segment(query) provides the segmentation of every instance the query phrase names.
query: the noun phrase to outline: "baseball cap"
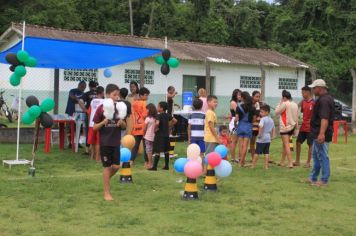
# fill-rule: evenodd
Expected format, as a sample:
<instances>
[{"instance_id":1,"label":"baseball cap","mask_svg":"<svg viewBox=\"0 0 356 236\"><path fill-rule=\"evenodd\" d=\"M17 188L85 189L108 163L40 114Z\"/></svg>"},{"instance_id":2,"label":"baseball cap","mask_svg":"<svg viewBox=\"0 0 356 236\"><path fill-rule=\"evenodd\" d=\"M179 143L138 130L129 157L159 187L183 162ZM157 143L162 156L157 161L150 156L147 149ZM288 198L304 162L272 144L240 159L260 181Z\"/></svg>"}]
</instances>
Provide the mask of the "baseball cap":
<instances>
[{"instance_id":1,"label":"baseball cap","mask_svg":"<svg viewBox=\"0 0 356 236\"><path fill-rule=\"evenodd\" d=\"M316 79L318 80L313 81L313 83L307 87L313 88L316 87L323 87L328 88L324 80L320 79Z\"/></svg>"}]
</instances>

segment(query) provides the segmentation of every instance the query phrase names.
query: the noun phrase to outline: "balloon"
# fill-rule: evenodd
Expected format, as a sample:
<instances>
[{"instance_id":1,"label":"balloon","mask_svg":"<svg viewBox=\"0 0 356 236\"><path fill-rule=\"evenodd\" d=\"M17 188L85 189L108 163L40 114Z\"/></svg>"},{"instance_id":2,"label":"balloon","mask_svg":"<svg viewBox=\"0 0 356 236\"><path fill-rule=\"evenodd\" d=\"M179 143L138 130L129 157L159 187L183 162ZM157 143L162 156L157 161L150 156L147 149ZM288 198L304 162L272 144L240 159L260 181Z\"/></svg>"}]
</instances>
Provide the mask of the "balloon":
<instances>
[{"instance_id":1,"label":"balloon","mask_svg":"<svg viewBox=\"0 0 356 236\"><path fill-rule=\"evenodd\" d=\"M104 70L104 75L106 78L110 78L112 75L112 73L110 69L108 68Z\"/></svg>"},{"instance_id":2,"label":"balloon","mask_svg":"<svg viewBox=\"0 0 356 236\"><path fill-rule=\"evenodd\" d=\"M25 61L25 65L29 67L35 67L37 64L37 60L35 58L31 57L29 57L28 60Z\"/></svg>"},{"instance_id":3,"label":"balloon","mask_svg":"<svg viewBox=\"0 0 356 236\"><path fill-rule=\"evenodd\" d=\"M30 117L32 116L28 113L30 112L25 112L22 116L22 122L25 124L29 125L33 123L35 119L34 117Z\"/></svg>"},{"instance_id":4,"label":"balloon","mask_svg":"<svg viewBox=\"0 0 356 236\"><path fill-rule=\"evenodd\" d=\"M208 160L208 164L213 167L217 166L221 163L222 159L222 157L216 152L212 152L207 155Z\"/></svg>"},{"instance_id":5,"label":"balloon","mask_svg":"<svg viewBox=\"0 0 356 236\"><path fill-rule=\"evenodd\" d=\"M195 159L200 156L201 151L199 145L195 144L190 144L187 149L187 157L190 159Z\"/></svg>"},{"instance_id":6,"label":"balloon","mask_svg":"<svg viewBox=\"0 0 356 236\"><path fill-rule=\"evenodd\" d=\"M118 112L118 118L121 119L125 119L127 115L127 105L122 101L120 101L116 103L116 108Z\"/></svg>"},{"instance_id":7,"label":"balloon","mask_svg":"<svg viewBox=\"0 0 356 236\"><path fill-rule=\"evenodd\" d=\"M188 178L195 179L199 177L203 172L203 170L202 166L199 162L194 160L191 160L187 162L184 167L184 172Z\"/></svg>"},{"instance_id":8,"label":"balloon","mask_svg":"<svg viewBox=\"0 0 356 236\"><path fill-rule=\"evenodd\" d=\"M8 53L5 58L8 63L13 65L16 66L20 64L20 62L19 62L15 53Z\"/></svg>"},{"instance_id":9,"label":"balloon","mask_svg":"<svg viewBox=\"0 0 356 236\"><path fill-rule=\"evenodd\" d=\"M187 163L188 163L188 159L186 158L178 158L174 163L174 168L178 173L182 173L184 172L184 168Z\"/></svg>"},{"instance_id":10,"label":"balloon","mask_svg":"<svg viewBox=\"0 0 356 236\"><path fill-rule=\"evenodd\" d=\"M42 112L46 112L50 111L54 108L55 104L54 100L50 98L46 98L46 99L42 101L41 105L40 105Z\"/></svg>"},{"instance_id":11,"label":"balloon","mask_svg":"<svg viewBox=\"0 0 356 236\"><path fill-rule=\"evenodd\" d=\"M160 65L162 65L165 61L163 57L161 56L157 56L155 59L156 63Z\"/></svg>"},{"instance_id":12,"label":"balloon","mask_svg":"<svg viewBox=\"0 0 356 236\"><path fill-rule=\"evenodd\" d=\"M196 159L196 161L197 161L201 164L202 163L202 159L199 155Z\"/></svg>"},{"instance_id":13,"label":"balloon","mask_svg":"<svg viewBox=\"0 0 356 236\"><path fill-rule=\"evenodd\" d=\"M21 81L21 77L18 76L14 73L13 73L10 78L10 83L11 85L16 87L17 86L19 85Z\"/></svg>"},{"instance_id":14,"label":"balloon","mask_svg":"<svg viewBox=\"0 0 356 236\"><path fill-rule=\"evenodd\" d=\"M10 71L14 72L16 67L15 65L11 65L9 68Z\"/></svg>"},{"instance_id":15,"label":"balloon","mask_svg":"<svg viewBox=\"0 0 356 236\"><path fill-rule=\"evenodd\" d=\"M26 51L22 50L21 50L17 52L17 58L20 62L24 62L23 63L29 59L29 55Z\"/></svg>"},{"instance_id":16,"label":"balloon","mask_svg":"<svg viewBox=\"0 0 356 236\"><path fill-rule=\"evenodd\" d=\"M176 58L170 58L167 62L169 66L173 68L177 68L180 64L180 61Z\"/></svg>"},{"instance_id":17,"label":"balloon","mask_svg":"<svg viewBox=\"0 0 356 236\"><path fill-rule=\"evenodd\" d=\"M41 125L45 128L51 128L53 124L53 119L48 113L44 112L42 112L40 116L40 121Z\"/></svg>"},{"instance_id":18,"label":"balloon","mask_svg":"<svg viewBox=\"0 0 356 236\"><path fill-rule=\"evenodd\" d=\"M220 177L228 177L232 172L232 165L226 160L222 160L220 164L219 165L215 167L215 174Z\"/></svg>"},{"instance_id":19,"label":"balloon","mask_svg":"<svg viewBox=\"0 0 356 236\"><path fill-rule=\"evenodd\" d=\"M115 106L113 100L109 98L108 98L104 100L103 105L104 114L105 118L112 119L114 115L115 111L115 107L113 106Z\"/></svg>"},{"instance_id":20,"label":"balloon","mask_svg":"<svg viewBox=\"0 0 356 236\"><path fill-rule=\"evenodd\" d=\"M228 155L228 150L226 146L222 145L218 145L215 149L214 151L218 153L220 156L224 158L225 157Z\"/></svg>"},{"instance_id":21,"label":"balloon","mask_svg":"<svg viewBox=\"0 0 356 236\"><path fill-rule=\"evenodd\" d=\"M125 135L124 137L122 137L121 141L121 145L126 148L130 150L132 150L132 149L135 145L136 142L134 136L129 134Z\"/></svg>"},{"instance_id":22,"label":"balloon","mask_svg":"<svg viewBox=\"0 0 356 236\"><path fill-rule=\"evenodd\" d=\"M38 118L41 114L42 110L41 109L38 105L34 105L32 106L31 106L29 110L28 111L28 112L32 118Z\"/></svg>"},{"instance_id":23,"label":"balloon","mask_svg":"<svg viewBox=\"0 0 356 236\"><path fill-rule=\"evenodd\" d=\"M19 65L17 66L16 67L14 73L15 71L15 73L18 77L22 77L26 75L26 68L24 66L20 65Z\"/></svg>"},{"instance_id":24,"label":"balloon","mask_svg":"<svg viewBox=\"0 0 356 236\"><path fill-rule=\"evenodd\" d=\"M121 148L120 151L120 161L123 162L129 162L131 159L131 151L127 148Z\"/></svg>"},{"instance_id":25,"label":"balloon","mask_svg":"<svg viewBox=\"0 0 356 236\"><path fill-rule=\"evenodd\" d=\"M171 55L171 54L170 50L166 49L165 48L162 52L162 56L166 62L167 61L168 61Z\"/></svg>"},{"instance_id":26,"label":"balloon","mask_svg":"<svg viewBox=\"0 0 356 236\"><path fill-rule=\"evenodd\" d=\"M161 69L161 73L164 75L168 75L170 71L170 68L168 64L167 63L163 63L165 64L162 64Z\"/></svg>"},{"instance_id":27,"label":"balloon","mask_svg":"<svg viewBox=\"0 0 356 236\"><path fill-rule=\"evenodd\" d=\"M28 96L26 99L26 104L29 108L30 107L34 105L38 105L37 106L39 105L39 101L35 96L31 95L32 96Z\"/></svg>"}]
</instances>

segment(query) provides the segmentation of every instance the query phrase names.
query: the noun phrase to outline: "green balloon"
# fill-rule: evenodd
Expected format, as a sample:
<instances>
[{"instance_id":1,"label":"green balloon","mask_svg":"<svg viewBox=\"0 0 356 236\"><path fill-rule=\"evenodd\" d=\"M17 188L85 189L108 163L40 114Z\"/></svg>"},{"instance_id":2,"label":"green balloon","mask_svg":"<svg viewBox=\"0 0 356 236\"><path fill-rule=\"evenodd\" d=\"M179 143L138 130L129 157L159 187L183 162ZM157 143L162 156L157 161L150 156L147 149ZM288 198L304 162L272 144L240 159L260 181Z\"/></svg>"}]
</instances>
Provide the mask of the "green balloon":
<instances>
[{"instance_id":1,"label":"green balloon","mask_svg":"<svg viewBox=\"0 0 356 236\"><path fill-rule=\"evenodd\" d=\"M34 105L30 107L28 111L28 112L32 118L38 118L40 115L42 111L40 107L36 105Z\"/></svg>"},{"instance_id":2,"label":"green balloon","mask_svg":"<svg viewBox=\"0 0 356 236\"><path fill-rule=\"evenodd\" d=\"M27 72L25 67L21 65L17 65L19 66L16 66L14 73L19 77L22 77L26 75L26 71Z\"/></svg>"},{"instance_id":3,"label":"green balloon","mask_svg":"<svg viewBox=\"0 0 356 236\"><path fill-rule=\"evenodd\" d=\"M50 98L45 98L47 99L43 100L40 106L40 107L43 113L44 112L48 112L54 108L55 104L54 100Z\"/></svg>"},{"instance_id":4,"label":"green balloon","mask_svg":"<svg viewBox=\"0 0 356 236\"><path fill-rule=\"evenodd\" d=\"M180 64L180 61L176 58L170 58L167 63L168 63L169 66L173 68L177 68Z\"/></svg>"},{"instance_id":5,"label":"green balloon","mask_svg":"<svg viewBox=\"0 0 356 236\"><path fill-rule=\"evenodd\" d=\"M156 63L160 65L162 65L165 61L163 57L164 56L157 56L155 59Z\"/></svg>"},{"instance_id":6,"label":"green balloon","mask_svg":"<svg viewBox=\"0 0 356 236\"><path fill-rule=\"evenodd\" d=\"M28 60L25 61L25 65L29 67L35 67L37 64L37 60L35 58L31 57L29 57Z\"/></svg>"},{"instance_id":7,"label":"green balloon","mask_svg":"<svg viewBox=\"0 0 356 236\"><path fill-rule=\"evenodd\" d=\"M23 63L29 59L29 55L26 51L22 50L21 50L17 52L17 58L20 62L24 62Z\"/></svg>"},{"instance_id":8,"label":"green balloon","mask_svg":"<svg viewBox=\"0 0 356 236\"><path fill-rule=\"evenodd\" d=\"M29 125L33 123L36 118L32 117L31 116L29 112L25 112L22 117L22 122L25 124Z\"/></svg>"},{"instance_id":9,"label":"green balloon","mask_svg":"<svg viewBox=\"0 0 356 236\"><path fill-rule=\"evenodd\" d=\"M21 77L17 76L15 73L13 73L10 78L10 84L15 87L19 85L21 81Z\"/></svg>"}]
</instances>

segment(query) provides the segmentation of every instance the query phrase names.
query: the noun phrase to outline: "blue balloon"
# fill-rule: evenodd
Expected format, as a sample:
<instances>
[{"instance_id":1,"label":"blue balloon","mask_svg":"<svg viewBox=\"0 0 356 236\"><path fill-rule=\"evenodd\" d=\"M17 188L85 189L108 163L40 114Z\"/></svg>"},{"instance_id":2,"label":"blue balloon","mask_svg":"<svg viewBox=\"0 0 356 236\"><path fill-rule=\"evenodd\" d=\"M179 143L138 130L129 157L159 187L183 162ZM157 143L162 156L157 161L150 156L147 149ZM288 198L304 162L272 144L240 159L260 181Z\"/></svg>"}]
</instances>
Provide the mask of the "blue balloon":
<instances>
[{"instance_id":1,"label":"blue balloon","mask_svg":"<svg viewBox=\"0 0 356 236\"><path fill-rule=\"evenodd\" d=\"M104 75L106 78L110 78L112 75L112 73L110 69L108 68L104 70Z\"/></svg>"},{"instance_id":2,"label":"blue balloon","mask_svg":"<svg viewBox=\"0 0 356 236\"><path fill-rule=\"evenodd\" d=\"M186 158L178 158L174 163L174 168L178 173L182 173L184 172L184 168L186 164L188 161L188 159Z\"/></svg>"},{"instance_id":3,"label":"blue balloon","mask_svg":"<svg viewBox=\"0 0 356 236\"><path fill-rule=\"evenodd\" d=\"M220 177L228 177L232 172L232 165L226 160L222 160L220 164L219 165L215 167L215 174Z\"/></svg>"},{"instance_id":4,"label":"blue balloon","mask_svg":"<svg viewBox=\"0 0 356 236\"><path fill-rule=\"evenodd\" d=\"M224 145L218 145L215 149L214 151L218 153L219 153L222 158L226 157L228 154L228 148Z\"/></svg>"},{"instance_id":5,"label":"blue balloon","mask_svg":"<svg viewBox=\"0 0 356 236\"><path fill-rule=\"evenodd\" d=\"M127 148L121 148L120 151L120 161L123 162L129 162L131 159L131 151Z\"/></svg>"}]
</instances>

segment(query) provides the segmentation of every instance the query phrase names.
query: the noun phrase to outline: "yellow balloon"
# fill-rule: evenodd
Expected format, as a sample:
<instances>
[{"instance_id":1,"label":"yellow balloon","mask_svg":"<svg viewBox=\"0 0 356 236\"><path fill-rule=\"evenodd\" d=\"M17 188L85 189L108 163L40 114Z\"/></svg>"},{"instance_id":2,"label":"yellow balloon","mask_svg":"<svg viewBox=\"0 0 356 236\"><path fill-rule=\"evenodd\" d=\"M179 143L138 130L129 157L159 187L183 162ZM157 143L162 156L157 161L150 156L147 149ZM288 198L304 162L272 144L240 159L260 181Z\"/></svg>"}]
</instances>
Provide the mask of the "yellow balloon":
<instances>
[{"instance_id":1,"label":"yellow balloon","mask_svg":"<svg viewBox=\"0 0 356 236\"><path fill-rule=\"evenodd\" d=\"M133 135L128 135L130 134L126 135L123 137L122 137L121 141L121 145L124 147L129 149L132 150L132 149L135 145L135 139Z\"/></svg>"}]
</instances>

